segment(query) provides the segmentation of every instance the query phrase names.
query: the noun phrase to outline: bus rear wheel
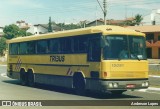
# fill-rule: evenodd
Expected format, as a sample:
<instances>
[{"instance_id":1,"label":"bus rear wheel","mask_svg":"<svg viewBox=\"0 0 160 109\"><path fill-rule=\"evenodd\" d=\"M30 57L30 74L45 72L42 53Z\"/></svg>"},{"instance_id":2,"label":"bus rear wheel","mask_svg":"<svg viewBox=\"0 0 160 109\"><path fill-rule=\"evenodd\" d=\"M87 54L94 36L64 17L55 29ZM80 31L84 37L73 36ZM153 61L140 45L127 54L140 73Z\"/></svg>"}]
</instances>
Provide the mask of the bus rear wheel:
<instances>
[{"instance_id":1,"label":"bus rear wheel","mask_svg":"<svg viewBox=\"0 0 160 109\"><path fill-rule=\"evenodd\" d=\"M73 83L75 90L76 94L79 95L85 95L85 82L84 78L81 73L78 73L74 75L73 78Z\"/></svg>"},{"instance_id":2,"label":"bus rear wheel","mask_svg":"<svg viewBox=\"0 0 160 109\"><path fill-rule=\"evenodd\" d=\"M34 87L35 86L34 75L32 70L29 70L28 73L28 84L30 87Z\"/></svg>"},{"instance_id":3,"label":"bus rear wheel","mask_svg":"<svg viewBox=\"0 0 160 109\"><path fill-rule=\"evenodd\" d=\"M28 82L27 78L27 75L24 69L21 69L20 74L20 79L21 85L25 86L25 84L26 86Z\"/></svg>"}]
</instances>

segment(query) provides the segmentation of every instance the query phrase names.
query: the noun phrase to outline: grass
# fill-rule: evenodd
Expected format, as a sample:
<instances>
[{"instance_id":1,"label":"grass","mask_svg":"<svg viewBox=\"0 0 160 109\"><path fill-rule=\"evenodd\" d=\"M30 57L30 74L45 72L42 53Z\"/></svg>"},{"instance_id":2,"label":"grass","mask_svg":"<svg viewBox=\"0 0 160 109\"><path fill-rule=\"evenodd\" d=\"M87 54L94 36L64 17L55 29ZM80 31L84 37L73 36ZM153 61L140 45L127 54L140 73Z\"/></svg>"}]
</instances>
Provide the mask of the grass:
<instances>
[{"instance_id":1,"label":"grass","mask_svg":"<svg viewBox=\"0 0 160 109\"><path fill-rule=\"evenodd\" d=\"M151 85L148 87L160 88L160 86L158 85Z\"/></svg>"}]
</instances>

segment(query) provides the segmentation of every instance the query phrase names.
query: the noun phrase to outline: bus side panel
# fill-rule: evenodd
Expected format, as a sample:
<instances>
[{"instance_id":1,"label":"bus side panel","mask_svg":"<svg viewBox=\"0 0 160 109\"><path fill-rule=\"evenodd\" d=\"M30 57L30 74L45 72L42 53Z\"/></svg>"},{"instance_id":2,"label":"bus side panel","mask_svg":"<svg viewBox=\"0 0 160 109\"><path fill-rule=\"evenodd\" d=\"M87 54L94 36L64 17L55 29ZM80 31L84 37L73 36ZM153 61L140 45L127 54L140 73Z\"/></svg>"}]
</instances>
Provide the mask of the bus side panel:
<instances>
[{"instance_id":1,"label":"bus side panel","mask_svg":"<svg viewBox=\"0 0 160 109\"><path fill-rule=\"evenodd\" d=\"M36 73L35 76L35 82L37 83L49 85L52 85L65 87L72 88L72 77L70 76L63 76L55 75L41 74Z\"/></svg>"}]
</instances>

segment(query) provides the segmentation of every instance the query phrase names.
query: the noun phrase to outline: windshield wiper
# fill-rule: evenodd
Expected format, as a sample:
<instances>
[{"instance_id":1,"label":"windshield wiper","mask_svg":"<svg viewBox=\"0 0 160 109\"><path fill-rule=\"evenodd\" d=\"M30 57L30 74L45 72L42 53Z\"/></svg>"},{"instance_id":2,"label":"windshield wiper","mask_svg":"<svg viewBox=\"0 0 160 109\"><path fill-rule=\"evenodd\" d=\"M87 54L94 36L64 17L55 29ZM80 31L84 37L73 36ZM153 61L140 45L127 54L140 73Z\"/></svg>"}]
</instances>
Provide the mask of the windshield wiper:
<instances>
[{"instance_id":1,"label":"windshield wiper","mask_svg":"<svg viewBox=\"0 0 160 109\"><path fill-rule=\"evenodd\" d=\"M133 56L135 56L140 61L140 58L136 54L133 54ZM132 54L131 54L132 55Z\"/></svg>"},{"instance_id":2,"label":"windshield wiper","mask_svg":"<svg viewBox=\"0 0 160 109\"><path fill-rule=\"evenodd\" d=\"M121 59L120 55L118 58L118 61L122 60Z\"/></svg>"}]
</instances>

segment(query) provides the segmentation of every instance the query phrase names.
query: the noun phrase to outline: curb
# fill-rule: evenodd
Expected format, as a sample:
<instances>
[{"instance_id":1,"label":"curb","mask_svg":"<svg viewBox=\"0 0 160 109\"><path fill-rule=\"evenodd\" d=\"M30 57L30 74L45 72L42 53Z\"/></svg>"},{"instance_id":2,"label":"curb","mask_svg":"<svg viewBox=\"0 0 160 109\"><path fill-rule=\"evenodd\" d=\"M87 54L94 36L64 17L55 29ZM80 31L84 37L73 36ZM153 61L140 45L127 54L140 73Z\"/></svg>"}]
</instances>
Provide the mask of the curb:
<instances>
[{"instance_id":1,"label":"curb","mask_svg":"<svg viewBox=\"0 0 160 109\"><path fill-rule=\"evenodd\" d=\"M152 91L160 91L160 88L150 87L146 89L141 89L137 91L143 92Z\"/></svg>"},{"instance_id":2,"label":"curb","mask_svg":"<svg viewBox=\"0 0 160 109\"><path fill-rule=\"evenodd\" d=\"M160 76L154 75L149 75L149 77L160 78Z\"/></svg>"}]
</instances>

